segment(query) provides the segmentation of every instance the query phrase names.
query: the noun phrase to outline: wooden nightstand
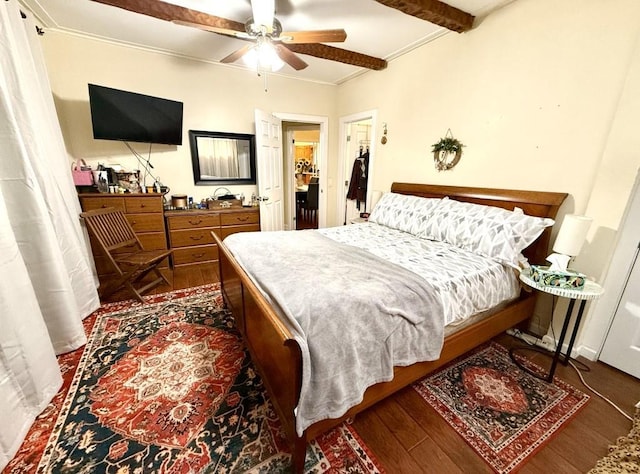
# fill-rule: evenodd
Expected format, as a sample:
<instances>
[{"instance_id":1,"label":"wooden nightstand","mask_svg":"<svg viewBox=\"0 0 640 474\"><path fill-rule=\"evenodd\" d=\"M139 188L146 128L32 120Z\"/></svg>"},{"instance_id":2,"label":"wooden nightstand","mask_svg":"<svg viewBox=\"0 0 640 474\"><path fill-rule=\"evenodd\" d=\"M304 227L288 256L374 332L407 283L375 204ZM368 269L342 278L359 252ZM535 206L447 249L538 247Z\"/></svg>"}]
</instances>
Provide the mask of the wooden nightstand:
<instances>
[{"instance_id":1,"label":"wooden nightstand","mask_svg":"<svg viewBox=\"0 0 640 474\"><path fill-rule=\"evenodd\" d=\"M522 271L519 278L522 282L535 290L550 294L559 297L568 298L570 301L565 316L561 333L556 348L548 375L544 376L533 372L521 365L512 353L516 350L530 349L528 348L511 348L510 354L515 363L522 369L531 374L548 382L552 382L556 367L559 361L567 366L587 301L596 299L601 296L604 290L600 285L591 280L587 279L583 289L569 289L542 285L532 279L528 271ZM566 336L573 312L576 300L580 300L580 306L574 323L567 351L564 355L562 352L562 347ZM550 355L548 352L542 352L545 354Z\"/></svg>"}]
</instances>

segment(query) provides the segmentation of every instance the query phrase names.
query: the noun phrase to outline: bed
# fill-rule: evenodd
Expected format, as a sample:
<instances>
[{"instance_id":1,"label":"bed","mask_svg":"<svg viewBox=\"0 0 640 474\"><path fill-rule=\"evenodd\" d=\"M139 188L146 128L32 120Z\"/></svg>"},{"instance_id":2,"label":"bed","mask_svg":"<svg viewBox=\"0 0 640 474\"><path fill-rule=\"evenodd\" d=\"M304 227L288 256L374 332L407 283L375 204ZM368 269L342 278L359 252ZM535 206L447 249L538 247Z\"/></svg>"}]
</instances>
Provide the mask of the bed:
<instances>
[{"instance_id":1,"label":"bed","mask_svg":"<svg viewBox=\"0 0 640 474\"><path fill-rule=\"evenodd\" d=\"M421 354L423 359L414 363L412 358L402 357L402 363L391 368L391 375L376 378L381 381L369 386L336 417L306 416L304 409L308 404L311 339L308 344L300 340L299 328L288 319L287 285L272 291L272 286L257 281L260 268L249 267L251 251L269 255L268 263L280 262L281 268L271 267L276 274L282 275L290 269L285 248L277 250L277 241L265 246L273 236L261 235L262 241L254 247L250 247L251 235L223 241L216 236L219 249L219 272L223 296L265 385L291 447L294 472L303 472L307 442L404 387L416 381L448 362L510 328L526 321L534 312L535 294L524 292L500 296L500 302L476 314L464 316L464 321L442 328L442 336L434 336L435 355ZM443 240L460 238L464 248L470 236L452 236L433 223L445 221L453 215L469 220L477 209L488 210L492 216L508 211L542 222L534 234L538 237L520 252L532 263L542 263L547 255L552 222L567 194L561 193L432 185L408 183L394 183L390 189L397 205L405 196L409 207L419 200L420 206L427 206L429 219L413 219L414 213L397 208L403 219L389 219L389 214L378 213L376 225L388 226L423 237L439 232ZM416 303L412 298L421 284L418 279L392 304L406 306L397 310L405 316L400 323L408 327L421 326L408 314L406 309L432 307L431 313L449 311L450 302L458 298L433 297L428 305ZM307 233L322 255L326 255L324 239L336 241L353 239L352 232L328 229L321 238ZM302 286L295 293L311 300L315 292ZM492 219L480 217L480 231L471 232L472 238L485 232L484 224ZM378 266L377 255L365 264L370 270ZM241 255L236 247L240 245L249 245L249 252ZM510 257L503 267L521 265ZM496 243L496 238L483 239L485 245ZM448 319L457 320L456 310L451 310ZM387 300L396 293L395 289L384 296ZM511 271L513 280L517 283L516 271ZM495 278L506 278L508 271ZM522 224L507 224L508 229ZM335 312L329 306L325 314ZM351 347L351 343L336 347ZM518 240L509 239L509 245ZM376 243L372 248L383 247ZM377 217L375 208L372 217Z\"/></svg>"}]
</instances>

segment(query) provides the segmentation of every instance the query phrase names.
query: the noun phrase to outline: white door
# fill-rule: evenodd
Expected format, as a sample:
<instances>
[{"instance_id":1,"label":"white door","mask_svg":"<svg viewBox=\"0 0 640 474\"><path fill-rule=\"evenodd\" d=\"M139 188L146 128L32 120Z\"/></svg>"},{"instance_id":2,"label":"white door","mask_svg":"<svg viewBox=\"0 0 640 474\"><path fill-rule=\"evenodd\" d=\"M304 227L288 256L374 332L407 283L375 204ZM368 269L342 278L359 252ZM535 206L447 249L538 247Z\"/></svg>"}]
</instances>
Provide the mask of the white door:
<instances>
[{"instance_id":1,"label":"white door","mask_svg":"<svg viewBox=\"0 0 640 474\"><path fill-rule=\"evenodd\" d=\"M600 356L600 360L640 379L640 263L638 259L638 248L636 252L633 265L617 308L615 315Z\"/></svg>"},{"instance_id":2,"label":"white door","mask_svg":"<svg viewBox=\"0 0 640 474\"><path fill-rule=\"evenodd\" d=\"M258 197L260 204L261 231L283 230L284 224L283 199L283 165L282 132L281 120L269 113L256 109L255 114L257 161L257 175Z\"/></svg>"}]
</instances>

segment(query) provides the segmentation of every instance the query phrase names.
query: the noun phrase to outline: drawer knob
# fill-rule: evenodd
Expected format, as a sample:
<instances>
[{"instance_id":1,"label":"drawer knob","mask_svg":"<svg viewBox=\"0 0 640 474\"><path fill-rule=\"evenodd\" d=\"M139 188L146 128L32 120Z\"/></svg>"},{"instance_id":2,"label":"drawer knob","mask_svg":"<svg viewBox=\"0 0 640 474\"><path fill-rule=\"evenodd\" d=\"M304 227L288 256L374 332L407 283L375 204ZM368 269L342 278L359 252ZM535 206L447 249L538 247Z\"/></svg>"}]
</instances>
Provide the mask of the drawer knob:
<instances>
[{"instance_id":1,"label":"drawer knob","mask_svg":"<svg viewBox=\"0 0 640 474\"><path fill-rule=\"evenodd\" d=\"M198 225L203 221L200 219L196 221L189 220L189 223L192 225Z\"/></svg>"},{"instance_id":2,"label":"drawer knob","mask_svg":"<svg viewBox=\"0 0 640 474\"><path fill-rule=\"evenodd\" d=\"M197 253L199 254L193 254L191 255L195 258L200 258L204 256L206 254L202 253Z\"/></svg>"},{"instance_id":3,"label":"drawer knob","mask_svg":"<svg viewBox=\"0 0 640 474\"><path fill-rule=\"evenodd\" d=\"M243 222L248 220L249 218L249 216L244 216L246 217L237 217L237 220Z\"/></svg>"},{"instance_id":4,"label":"drawer knob","mask_svg":"<svg viewBox=\"0 0 640 474\"><path fill-rule=\"evenodd\" d=\"M201 235L199 236L190 236L190 239L195 240L201 240L204 236L205 235Z\"/></svg>"}]
</instances>

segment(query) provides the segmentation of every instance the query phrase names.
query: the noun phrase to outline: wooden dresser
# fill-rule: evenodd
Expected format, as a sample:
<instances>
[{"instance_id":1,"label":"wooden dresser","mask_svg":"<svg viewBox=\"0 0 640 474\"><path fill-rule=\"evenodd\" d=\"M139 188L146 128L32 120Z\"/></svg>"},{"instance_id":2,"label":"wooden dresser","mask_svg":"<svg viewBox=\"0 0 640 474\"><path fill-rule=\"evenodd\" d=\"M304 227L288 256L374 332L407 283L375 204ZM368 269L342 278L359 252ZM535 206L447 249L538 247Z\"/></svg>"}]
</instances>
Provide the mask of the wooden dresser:
<instances>
[{"instance_id":1,"label":"wooden dresser","mask_svg":"<svg viewBox=\"0 0 640 474\"><path fill-rule=\"evenodd\" d=\"M110 194L89 193L78 195L80 202L83 211L112 207L122 210L131 224L137 236L146 250L167 249L167 243L163 204L163 196L159 194ZM94 243L92 238L91 244L97 272L101 284L114 273L106 257L102 255L98 245ZM169 268L168 259L160 263L160 268Z\"/></svg>"},{"instance_id":2,"label":"wooden dresser","mask_svg":"<svg viewBox=\"0 0 640 474\"><path fill-rule=\"evenodd\" d=\"M214 263L217 270L218 249L211 234L212 231L222 238L237 232L260 231L259 208L232 207L227 209L191 210L173 210L165 211L165 215L168 229L170 247L173 251L173 267L206 263L209 264Z\"/></svg>"}]
</instances>

